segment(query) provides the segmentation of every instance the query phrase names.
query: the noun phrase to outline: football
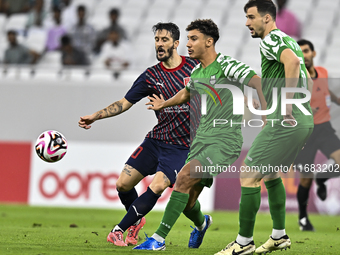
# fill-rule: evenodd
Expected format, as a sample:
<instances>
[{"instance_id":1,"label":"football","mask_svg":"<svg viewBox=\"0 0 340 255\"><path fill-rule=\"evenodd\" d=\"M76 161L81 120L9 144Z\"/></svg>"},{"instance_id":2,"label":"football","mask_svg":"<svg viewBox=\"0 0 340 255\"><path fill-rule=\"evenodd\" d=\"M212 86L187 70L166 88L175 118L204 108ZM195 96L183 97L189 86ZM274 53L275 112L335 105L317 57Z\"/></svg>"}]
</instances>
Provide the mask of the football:
<instances>
[{"instance_id":1,"label":"football","mask_svg":"<svg viewBox=\"0 0 340 255\"><path fill-rule=\"evenodd\" d=\"M67 151L68 144L66 139L60 132L52 130L49 130L44 132L40 134L35 144L35 150L38 156L43 160L47 162L56 162L62 159L65 155Z\"/></svg>"}]
</instances>

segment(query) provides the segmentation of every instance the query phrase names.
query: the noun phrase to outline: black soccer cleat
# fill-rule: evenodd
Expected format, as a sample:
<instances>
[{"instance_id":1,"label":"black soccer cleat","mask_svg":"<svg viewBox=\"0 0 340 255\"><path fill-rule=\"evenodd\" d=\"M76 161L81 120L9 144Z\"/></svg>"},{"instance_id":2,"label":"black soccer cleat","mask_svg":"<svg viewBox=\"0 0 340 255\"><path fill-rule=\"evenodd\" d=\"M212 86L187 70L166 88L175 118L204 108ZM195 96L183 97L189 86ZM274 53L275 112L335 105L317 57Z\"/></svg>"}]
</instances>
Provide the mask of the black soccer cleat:
<instances>
[{"instance_id":1,"label":"black soccer cleat","mask_svg":"<svg viewBox=\"0 0 340 255\"><path fill-rule=\"evenodd\" d=\"M317 178L315 179L317 186L317 192L316 192L318 197L323 201L327 198L327 188L325 184L323 179L319 178Z\"/></svg>"},{"instance_id":2,"label":"black soccer cleat","mask_svg":"<svg viewBox=\"0 0 340 255\"><path fill-rule=\"evenodd\" d=\"M300 227L299 227L301 231L315 231L315 230L313 226L310 222L308 218L306 217L305 217L301 219L300 218L298 222Z\"/></svg>"}]
</instances>

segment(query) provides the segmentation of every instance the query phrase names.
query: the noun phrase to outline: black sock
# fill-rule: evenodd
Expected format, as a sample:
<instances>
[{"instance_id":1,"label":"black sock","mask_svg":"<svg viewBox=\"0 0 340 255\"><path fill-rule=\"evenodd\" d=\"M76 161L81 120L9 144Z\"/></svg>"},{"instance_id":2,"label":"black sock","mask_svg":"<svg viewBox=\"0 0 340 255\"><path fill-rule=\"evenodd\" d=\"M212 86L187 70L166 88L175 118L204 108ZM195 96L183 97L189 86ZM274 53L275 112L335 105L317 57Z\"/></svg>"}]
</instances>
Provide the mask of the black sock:
<instances>
[{"instance_id":1,"label":"black sock","mask_svg":"<svg viewBox=\"0 0 340 255\"><path fill-rule=\"evenodd\" d=\"M132 225L144 216L149 212L151 211L160 196L156 194L148 187L147 191L144 193L133 202L130 207L128 211L122 220L118 225L123 231L125 231Z\"/></svg>"},{"instance_id":2,"label":"black sock","mask_svg":"<svg viewBox=\"0 0 340 255\"><path fill-rule=\"evenodd\" d=\"M125 192L121 192L117 190L118 191L118 195L123 205L125 206L127 212L129 209L129 208L134 201L138 198L138 195L135 188L134 188L129 191Z\"/></svg>"},{"instance_id":3,"label":"black sock","mask_svg":"<svg viewBox=\"0 0 340 255\"><path fill-rule=\"evenodd\" d=\"M301 219L305 217L307 217L307 209L309 194L310 188L307 188L303 187L301 184L298 186L297 197L299 209L299 219Z\"/></svg>"}]
</instances>

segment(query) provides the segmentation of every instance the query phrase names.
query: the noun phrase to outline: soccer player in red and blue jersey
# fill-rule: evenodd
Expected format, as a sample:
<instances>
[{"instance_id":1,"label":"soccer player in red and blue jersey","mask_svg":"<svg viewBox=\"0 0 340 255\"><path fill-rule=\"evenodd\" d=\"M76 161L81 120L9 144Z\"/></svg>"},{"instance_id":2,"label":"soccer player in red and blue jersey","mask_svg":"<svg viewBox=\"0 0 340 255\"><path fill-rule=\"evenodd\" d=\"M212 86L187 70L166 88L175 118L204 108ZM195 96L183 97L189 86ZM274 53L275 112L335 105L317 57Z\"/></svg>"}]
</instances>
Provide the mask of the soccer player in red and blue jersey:
<instances>
[{"instance_id":1,"label":"soccer player in red and blue jersey","mask_svg":"<svg viewBox=\"0 0 340 255\"><path fill-rule=\"evenodd\" d=\"M154 206L164 190L174 185L178 173L184 164L189 151L190 141L190 133L198 123L199 111L194 111L200 106L198 98L179 106L171 107L155 112L159 123L146 135L145 139L127 161L117 181L116 185L119 197L128 212L119 224L115 226L109 234L107 240L118 246L136 245L138 241L138 232L145 223L145 216ZM133 105L145 97L153 95L161 95L166 99L170 98L184 88L192 70L199 61L177 54L180 32L178 26L172 23L159 23L153 26L156 54L159 63L146 69L137 79L131 88L122 99L95 113L80 118L79 126L86 129L91 128L91 124L97 120L115 116L127 111ZM138 197L135 187L145 176L155 174L153 179L146 192ZM122 234L129 229L125 243Z\"/></svg>"}]
</instances>

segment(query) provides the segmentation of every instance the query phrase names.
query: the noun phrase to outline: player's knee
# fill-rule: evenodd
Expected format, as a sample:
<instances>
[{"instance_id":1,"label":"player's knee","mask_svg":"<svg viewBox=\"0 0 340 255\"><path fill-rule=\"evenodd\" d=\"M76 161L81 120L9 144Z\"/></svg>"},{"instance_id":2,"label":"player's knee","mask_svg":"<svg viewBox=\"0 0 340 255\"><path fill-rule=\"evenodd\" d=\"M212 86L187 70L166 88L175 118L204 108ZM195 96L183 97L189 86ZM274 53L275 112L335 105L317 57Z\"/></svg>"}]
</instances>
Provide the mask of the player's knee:
<instances>
[{"instance_id":1,"label":"player's knee","mask_svg":"<svg viewBox=\"0 0 340 255\"><path fill-rule=\"evenodd\" d=\"M161 195L166 188L169 187L165 182L152 182L149 187L155 194L160 195Z\"/></svg>"},{"instance_id":2,"label":"player's knee","mask_svg":"<svg viewBox=\"0 0 340 255\"><path fill-rule=\"evenodd\" d=\"M244 187L260 187L261 185L260 181L262 180L259 178L241 178L240 181L241 186Z\"/></svg>"},{"instance_id":3,"label":"player's knee","mask_svg":"<svg viewBox=\"0 0 340 255\"><path fill-rule=\"evenodd\" d=\"M124 182L120 179L118 179L116 183L116 189L121 192L126 192L132 189L133 187L132 185L126 182Z\"/></svg>"}]
</instances>

